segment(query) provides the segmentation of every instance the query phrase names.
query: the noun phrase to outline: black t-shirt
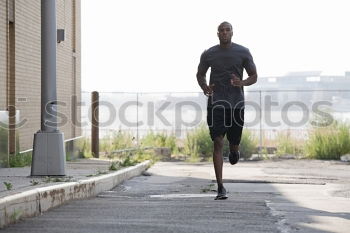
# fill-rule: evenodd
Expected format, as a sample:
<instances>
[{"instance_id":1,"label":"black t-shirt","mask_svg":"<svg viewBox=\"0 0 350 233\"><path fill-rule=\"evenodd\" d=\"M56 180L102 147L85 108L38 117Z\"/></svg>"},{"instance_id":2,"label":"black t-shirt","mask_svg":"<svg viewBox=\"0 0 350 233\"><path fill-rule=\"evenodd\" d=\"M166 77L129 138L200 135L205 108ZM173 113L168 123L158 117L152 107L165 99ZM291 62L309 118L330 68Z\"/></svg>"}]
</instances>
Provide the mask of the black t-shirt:
<instances>
[{"instance_id":1,"label":"black t-shirt","mask_svg":"<svg viewBox=\"0 0 350 233\"><path fill-rule=\"evenodd\" d=\"M231 85L230 81L232 78L232 74L234 74L242 80L243 76L243 69L245 69L248 73L255 70L255 65L252 56L247 48L232 42L230 48L222 48L218 45L212 47L202 53L200 60L199 68L206 71L207 71L210 66L211 71L209 84L214 84L214 94L208 98L208 107L211 107L221 105L227 108L244 108L244 92L243 87L235 87Z\"/></svg>"}]
</instances>

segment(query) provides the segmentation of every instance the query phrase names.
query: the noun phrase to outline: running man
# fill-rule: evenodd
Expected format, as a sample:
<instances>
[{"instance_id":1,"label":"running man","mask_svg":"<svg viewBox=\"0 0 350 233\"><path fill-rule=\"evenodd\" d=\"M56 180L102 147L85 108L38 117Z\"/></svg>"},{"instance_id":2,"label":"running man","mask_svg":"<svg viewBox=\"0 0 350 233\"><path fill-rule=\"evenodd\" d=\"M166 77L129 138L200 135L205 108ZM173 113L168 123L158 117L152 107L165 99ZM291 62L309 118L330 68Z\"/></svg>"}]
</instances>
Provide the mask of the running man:
<instances>
[{"instance_id":1,"label":"running man","mask_svg":"<svg viewBox=\"0 0 350 233\"><path fill-rule=\"evenodd\" d=\"M243 86L248 86L257 82L257 73L253 58L248 49L238 44L231 42L233 33L231 23L224 22L219 25L217 34L220 42L220 44L212 47L202 53L198 67L197 78L198 83L205 95L209 97L207 108L208 112L207 119L211 138L214 144L213 160L218 188L217 193L216 200L227 199L226 190L223 185L222 173L223 167L223 159L222 155L223 151L224 137L226 135L229 142L230 151L229 156L229 160L232 165L236 164L240 158L239 146L241 138L244 121L244 93ZM211 69L209 85L207 85L206 78L206 74L209 66ZM243 80L243 70L246 70L249 77Z\"/></svg>"}]
</instances>

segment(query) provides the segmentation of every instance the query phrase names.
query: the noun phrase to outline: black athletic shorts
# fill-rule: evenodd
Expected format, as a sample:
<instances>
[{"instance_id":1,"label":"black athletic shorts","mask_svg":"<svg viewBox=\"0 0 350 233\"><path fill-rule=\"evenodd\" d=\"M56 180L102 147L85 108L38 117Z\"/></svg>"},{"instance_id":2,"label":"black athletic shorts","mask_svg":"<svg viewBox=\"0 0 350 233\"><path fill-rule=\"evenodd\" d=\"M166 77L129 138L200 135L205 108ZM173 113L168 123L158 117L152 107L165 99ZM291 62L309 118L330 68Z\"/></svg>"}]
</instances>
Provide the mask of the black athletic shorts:
<instances>
[{"instance_id":1,"label":"black athletic shorts","mask_svg":"<svg viewBox=\"0 0 350 233\"><path fill-rule=\"evenodd\" d=\"M225 136L227 133L227 138L230 143L234 145L239 145L241 139L242 131L244 123L244 108L240 109L226 109L222 107L207 108L207 121L209 128L211 139L213 140L220 135Z\"/></svg>"}]
</instances>

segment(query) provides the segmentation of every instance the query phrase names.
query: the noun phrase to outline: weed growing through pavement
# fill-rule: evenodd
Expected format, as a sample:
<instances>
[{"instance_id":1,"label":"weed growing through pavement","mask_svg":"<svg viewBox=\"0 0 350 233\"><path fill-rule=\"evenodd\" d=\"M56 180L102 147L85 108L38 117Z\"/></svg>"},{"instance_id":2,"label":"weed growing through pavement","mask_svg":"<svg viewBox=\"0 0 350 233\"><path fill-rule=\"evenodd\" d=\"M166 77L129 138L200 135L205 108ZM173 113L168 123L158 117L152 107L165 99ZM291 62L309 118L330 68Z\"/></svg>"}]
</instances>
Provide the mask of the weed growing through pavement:
<instances>
[{"instance_id":1,"label":"weed growing through pavement","mask_svg":"<svg viewBox=\"0 0 350 233\"><path fill-rule=\"evenodd\" d=\"M47 178L43 181L46 183L59 182L70 182L74 181L72 176L67 176L69 177L46 177Z\"/></svg>"},{"instance_id":2,"label":"weed growing through pavement","mask_svg":"<svg viewBox=\"0 0 350 233\"><path fill-rule=\"evenodd\" d=\"M22 214L20 210L15 210L11 215L10 217L12 222L17 222L20 218Z\"/></svg>"},{"instance_id":3,"label":"weed growing through pavement","mask_svg":"<svg viewBox=\"0 0 350 233\"><path fill-rule=\"evenodd\" d=\"M215 191L217 190L213 189L215 185L213 184L209 184L207 187L201 188L201 192L204 193L206 193L211 191Z\"/></svg>"},{"instance_id":4,"label":"weed growing through pavement","mask_svg":"<svg viewBox=\"0 0 350 233\"><path fill-rule=\"evenodd\" d=\"M4 182L3 182L7 190L11 190L13 187L12 183Z\"/></svg>"},{"instance_id":5,"label":"weed growing through pavement","mask_svg":"<svg viewBox=\"0 0 350 233\"><path fill-rule=\"evenodd\" d=\"M114 171L118 170L118 163L116 162L112 162L109 168L109 171Z\"/></svg>"},{"instance_id":6,"label":"weed growing through pavement","mask_svg":"<svg viewBox=\"0 0 350 233\"><path fill-rule=\"evenodd\" d=\"M93 177L102 175L107 174L108 174L108 171L103 171L99 169L98 169L95 174L90 174L85 177Z\"/></svg>"},{"instance_id":7,"label":"weed growing through pavement","mask_svg":"<svg viewBox=\"0 0 350 233\"><path fill-rule=\"evenodd\" d=\"M38 181L32 180L30 182L32 186L38 185L40 183Z\"/></svg>"}]
</instances>

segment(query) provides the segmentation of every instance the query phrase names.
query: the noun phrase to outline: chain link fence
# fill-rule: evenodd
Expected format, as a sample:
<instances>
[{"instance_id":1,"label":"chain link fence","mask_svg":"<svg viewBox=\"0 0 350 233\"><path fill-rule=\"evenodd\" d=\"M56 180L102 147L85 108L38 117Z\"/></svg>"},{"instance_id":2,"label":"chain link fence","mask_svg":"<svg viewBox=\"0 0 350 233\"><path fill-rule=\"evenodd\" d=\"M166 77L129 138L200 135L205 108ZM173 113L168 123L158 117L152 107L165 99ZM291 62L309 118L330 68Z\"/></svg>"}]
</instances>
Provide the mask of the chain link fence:
<instances>
[{"instance_id":1,"label":"chain link fence","mask_svg":"<svg viewBox=\"0 0 350 233\"><path fill-rule=\"evenodd\" d=\"M253 91L245 90L245 122L244 129L251 131L257 139L260 147L266 147L273 146L273 141L282 134L287 134L297 139L303 140L307 139L309 130L315 127L322 127L330 124L334 121L348 121L350 117L350 90L270 90ZM126 131L133 135L137 143L148 132L172 134L181 139L186 137L187 133L195 129L202 123L206 123L207 109L207 98L203 93L197 92L144 93L100 92L100 138L118 131ZM91 92L82 92L82 123L83 135L89 137L91 129Z\"/></svg>"}]
</instances>

